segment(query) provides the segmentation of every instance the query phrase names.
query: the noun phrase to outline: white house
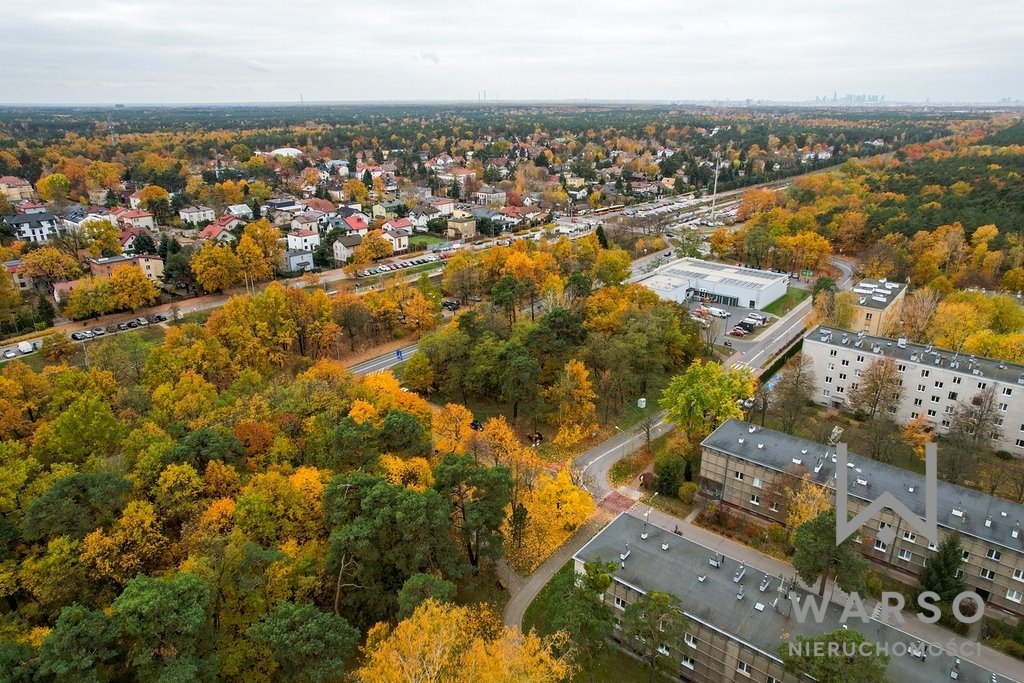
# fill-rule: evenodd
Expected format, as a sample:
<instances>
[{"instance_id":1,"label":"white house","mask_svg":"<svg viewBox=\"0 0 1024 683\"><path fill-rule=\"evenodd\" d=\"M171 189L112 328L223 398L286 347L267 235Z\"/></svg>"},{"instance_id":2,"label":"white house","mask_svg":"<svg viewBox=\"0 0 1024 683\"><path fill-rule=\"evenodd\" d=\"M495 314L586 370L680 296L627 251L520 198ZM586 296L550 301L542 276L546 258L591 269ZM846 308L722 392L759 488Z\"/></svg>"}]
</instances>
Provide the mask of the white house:
<instances>
[{"instance_id":1,"label":"white house","mask_svg":"<svg viewBox=\"0 0 1024 683\"><path fill-rule=\"evenodd\" d=\"M340 264L347 262L352 255L356 247L360 245L363 239L361 235L357 234L342 235L342 236L335 240L333 247L333 256L336 262Z\"/></svg>"},{"instance_id":2,"label":"white house","mask_svg":"<svg viewBox=\"0 0 1024 683\"><path fill-rule=\"evenodd\" d=\"M407 217L405 218L395 218L387 221L382 225L382 229L386 230L411 231L414 226L412 221Z\"/></svg>"},{"instance_id":3,"label":"white house","mask_svg":"<svg viewBox=\"0 0 1024 683\"><path fill-rule=\"evenodd\" d=\"M246 204L238 204L234 205L227 206L227 211L239 219L247 220L251 220L253 217L252 209Z\"/></svg>"},{"instance_id":4,"label":"white house","mask_svg":"<svg viewBox=\"0 0 1024 683\"><path fill-rule=\"evenodd\" d=\"M453 214L455 207L455 203L454 199L448 198L434 198L430 203L444 216L449 216Z\"/></svg>"},{"instance_id":5,"label":"white house","mask_svg":"<svg viewBox=\"0 0 1024 683\"><path fill-rule=\"evenodd\" d=\"M217 216L212 208L200 205L183 207L179 212L179 216L183 222L196 225L202 222L211 222Z\"/></svg>"},{"instance_id":6,"label":"white house","mask_svg":"<svg viewBox=\"0 0 1024 683\"><path fill-rule=\"evenodd\" d=\"M287 244L289 250L297 250L311 251L320 245L321 241L319 231L306 229L307 230L297 230L290 232L287 236Z\"/></svg>"},{"instance_id":7,"label":"white house","mask_svg":"<svg viewBox=\"0 0 1024 683\"><path fill-rule=\"evenodd\" d=\"M59 222L53 214L48 212L24 214L3 217L3 221L14 229L19 240L34 242L45 242L57 234L60 229Z\"/></svg>"},{"instance_id":8,"label":"white house","mask_svg":"<svg viewBox=\"0 0 1024 683\"><path fill-rule=\"evenodd\" d=\"M157 226L153 214L146 211L126 209L122 207L118 207L110 211L112 216L125 228L139 228L151 230L156 230Z\"/></svg>"}]
</instances>

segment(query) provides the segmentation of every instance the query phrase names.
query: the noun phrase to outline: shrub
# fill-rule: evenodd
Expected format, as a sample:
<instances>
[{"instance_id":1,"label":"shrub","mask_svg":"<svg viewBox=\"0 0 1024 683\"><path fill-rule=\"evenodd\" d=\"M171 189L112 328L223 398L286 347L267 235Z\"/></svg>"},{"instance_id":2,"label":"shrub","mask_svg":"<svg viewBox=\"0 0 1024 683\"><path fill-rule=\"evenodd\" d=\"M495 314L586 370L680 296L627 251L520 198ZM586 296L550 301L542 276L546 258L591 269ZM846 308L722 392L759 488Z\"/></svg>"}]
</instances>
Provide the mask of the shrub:
<instances>
[{"instance_id":1,"label":"shrub","mask_svg":"<svg viewBox=\"0 0 1024 683\"><path fill-rule=\"evenodd\" d=\"M669 455L660 457L655 461L654 470L656 477L655 489L662 495L673 496L677 495L680 486L683 469L683 460L676 456Z\"/></svg>"},{"instance_id":2,"label":"shrub","mask_svg":"<svg viewBox=\"0 0 1024 683\"><path fill-rule=\"evenodd\" d=\"M678 490L678 496L681 501L687 504L692 504L699 487L691 481L687 481L681 485Z\"/></svg>"}]
</instances>

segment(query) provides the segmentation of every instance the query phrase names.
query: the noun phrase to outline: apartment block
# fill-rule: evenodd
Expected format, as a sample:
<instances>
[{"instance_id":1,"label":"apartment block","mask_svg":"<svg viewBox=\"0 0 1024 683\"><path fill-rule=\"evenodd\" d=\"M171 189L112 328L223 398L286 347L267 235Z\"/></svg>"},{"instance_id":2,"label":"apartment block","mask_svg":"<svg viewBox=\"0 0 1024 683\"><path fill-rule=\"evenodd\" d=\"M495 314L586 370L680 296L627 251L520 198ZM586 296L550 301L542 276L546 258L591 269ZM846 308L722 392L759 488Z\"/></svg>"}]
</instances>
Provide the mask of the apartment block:
<instances>
[{"instance_id":1,"label":"apartment block","mask_svg":"<svg viewBox=\"0 0 1024 683\"><path fill-rule=\"evenodd\" d=\"M907 290L907 284L891 282L884 279L876 280L865 279L858 283L853 290L857 298L854 304L854 317L851 327L852 331L873 335L882 335L888 332L891 323L898 319L899 312Z\"/></svg>"},{"instance_id":2,"label":"apartment block","mask_svg":"<svg viewBox=\"0 0 1024 683\"><path fill-rule=\"evenodd\" d=\"M575 570L582 574L586 563L599 559L620 564L603 599L614 616L616 640L622 641L621 620L627 606L653 591L675 594L690 625L681 642L666 642L657 644L659 655L672 661L663 663L663 670L676 680L698 683L804 683L809 678L785 672L777 650L780 643L842 628L840 605L830 603L820 624L809 617L804 625L792 615L793 604L807 598L808 593L798 586L751 565L746 564L623 512L573 556ZM994 680L1007 681L975 663L943 654L926 657L894 656L887 669L887 680L905 683L925 683L953 679L964 682L989 683ZM855 619L851 625L868 639L891 648L898 642L908 649L927 646L911 636L875 619L864 625Z\"/></svg>"},{"instance_id":3,"label":"apartment block","mask_svg":"<svg viewBox=\"0 0 1024 683\"><path fill-rule=\"evenodd\" d=\"M917 344L905 340L850 333L840 329L818 326L804 337L802 353L811 359L817 385L814 401L822 405L843 409L848 405L849 393L859 385L859 378L865 369L882 358L893 358L902 377L902 396L893 416L898 423L905 424L922 415L937 433L948 432L957 403L970 401L988 387L995 387L998 415L996 423L1001 431L993 445L1016 456L1024 455L1024 366Z\"/></svg>"},{"instance_id":4,"label":"apartment block","mask_svg":"<svg viewBox=\"0 0 1024 683\"><path fill-rule=\"evenodd\" d=\"M835 448L736 420L728 420L703 441L700 483L702 492L744 512L784 525L787 515L784 485L805 477L826 488L834 505L836 493ZM938 536L959 533L964 552L961 572L966 585L977 592L991 606L1016 615L1024 615L1024 505L939 480L938 485ZM936 548L888 508L882 508L862 529L856 540L867 559L915 578ZM884 492L889 492L919 518L925 516L924 475L849 453L848 462L847 498L850 514L856 515ZM895 536L889 543L877 537L882 530L889 530Z\"/></svg>"}]
</instances>

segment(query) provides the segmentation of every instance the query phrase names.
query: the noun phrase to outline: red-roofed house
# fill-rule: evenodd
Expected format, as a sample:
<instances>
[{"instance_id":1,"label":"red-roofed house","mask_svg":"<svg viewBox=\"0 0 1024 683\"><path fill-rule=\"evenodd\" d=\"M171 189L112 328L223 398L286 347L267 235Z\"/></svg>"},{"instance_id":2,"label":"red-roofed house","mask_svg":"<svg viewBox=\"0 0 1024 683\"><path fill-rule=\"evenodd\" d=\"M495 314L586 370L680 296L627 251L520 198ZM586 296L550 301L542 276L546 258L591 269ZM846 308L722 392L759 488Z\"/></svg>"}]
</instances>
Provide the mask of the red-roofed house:
<instances>
[{"instance_id":1,"label":"red-roofed house","mask_svg":"<svg viewBox=\"0 0 1024 683\"><path fill-rule=\"evenodd\" d=\"M351 233L359 234L364 237L367 235L369 227L368 223L361 215L354 214L342 219Z\"/></svg>"},{"instance_id":2,"label":"red-roofed house","mask_svg":"<svg viewBox=\"0 0 1024 683\"><path fill-rule=\"evenodd\" d=\"M414 226L412 221L409 218L405 217L403 218L398 218L392 219L384 223L381 227L385 230L406 230L411 231Z\"/></svg>"},{"instance_id":3,"label":"red-roofed house","mask_svg":"<svg viewBox=\"0 0 1024 683\"><path fill-rule=\"evenodd\" d=\"M123 228L142 228L152 230L157 228L153 214L146 211L129 209L122 207L117 207L110 212Z\"/></svg>"},{"instance_id":4,"label":"red-roofed house","mask_svg":"<svg viewBox=\"0 0 1024 683\"><path fill-rule=\"evenodd\" d=\"M16 285L22 290L27 290L32 287L33 281L31 277L20 271L21 259L14 260L3 262L3 267L11 276Z\"/></svg>"},{"instance_id":5,"label":"red-roofed house","mask_svg":"<svg viewBox=\"0 0 1024 683\"><path fill-rule=\"evenodd\" d=\"M121 230L120 236L120 240L123 252L131 252L135 251L135 241L138 236L145 234L153 238L152 234L148 231L140 228L127 228Z\"/></svg>"},{"instance_id":6,"label":"red-roofed house","mask_svg":"<svg viewBox=\"0 0 1024 683\"><path fill-rule=\"evenodd\" d=\"M310 198L308 199L302 199L298 200L298 203L305 206L309 209L325 213L329 213L335 211L337 207L333 203L326 199L316 198Z\"/></svg>"},{"instance_id":7,"label":"red-roofed house","mask_svg":"<svg viewBox=\"0 0 1024 683\"><path fill-rule=\"evenodd\" d=\"M12 176L0 176L0 193L8 199L11 203L15 203L24 200L32 199L33 193L31 183L24 179Z\"/></svg>"},{"instance_id":8,"label":"red-roofed house","mask_svg":"<svg viewBox=\"0 0 1024 683\"><path fill-rule=\"evenodd\" d=\"M41 213L46 212L46 205L41 202L33 200L25 200L15 205L15 211L19 214L24 214Z\"/></svg>"},{"instance_id":9,"label":"red-roofed house","mask_svg":"<svg viewBox=\"0 0 1024 683\"><path fill-rule=\"evenodd\" d=\"M229 229L216 223L212 223L198 233L199 240L206 240L221 243L233 243L236 237L231 233Z\"/></svg>"}]
</instances>

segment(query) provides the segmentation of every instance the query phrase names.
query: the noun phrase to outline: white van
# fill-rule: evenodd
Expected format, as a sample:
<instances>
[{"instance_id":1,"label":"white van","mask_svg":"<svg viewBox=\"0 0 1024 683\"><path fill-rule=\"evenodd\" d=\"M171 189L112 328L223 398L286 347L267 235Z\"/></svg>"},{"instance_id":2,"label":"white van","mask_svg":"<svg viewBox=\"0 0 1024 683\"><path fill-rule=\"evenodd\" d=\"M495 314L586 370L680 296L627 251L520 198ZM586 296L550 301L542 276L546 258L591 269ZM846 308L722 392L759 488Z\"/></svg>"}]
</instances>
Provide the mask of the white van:
<instances>
[{"instance_id":1,"label":"white van","mask_svg":"<svg viewBox=\"0 0 1024 683\"><path fill-rule=\"evenodd\" d=\"M720 318L725 318L730 317L731 313L723 309L718 308L714 307L710 307L706 310L713 316Z\"/></svg>"},{"instance_id":2,"label":"white van","mask_svg":"<svg viewBox=\"0 0 1024 683\"><path fill-rule=\"evenodd\" d=\"M18 342L18 347L19 351L23 354L28 354L32 352L33 348L32 344L26 341Z\"/></svg>"}]
</instances>

